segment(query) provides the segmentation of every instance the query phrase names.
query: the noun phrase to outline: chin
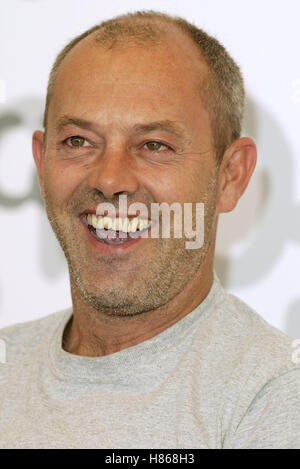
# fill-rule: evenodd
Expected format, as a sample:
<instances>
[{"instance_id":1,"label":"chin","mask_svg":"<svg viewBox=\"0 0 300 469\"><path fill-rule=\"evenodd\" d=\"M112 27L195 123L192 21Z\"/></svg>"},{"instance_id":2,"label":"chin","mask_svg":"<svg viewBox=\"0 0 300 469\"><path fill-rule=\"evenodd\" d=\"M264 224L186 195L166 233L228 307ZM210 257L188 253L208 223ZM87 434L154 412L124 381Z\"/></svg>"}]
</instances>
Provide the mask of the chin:
<instances>
[{"instance_id":1,"label":"chin","mask_svg":"<svg viewBox=\"0 0 300 469\"><path fill-rule=\"evenodd\" d=\"M88 304L93 307L93 309L105 315L112 317L121 317L137 315L153 309L151 306L137 301L133 298L119 296L113 299L102 295L98 296L86 294L85 293L84 297Z\"/></svg>"},{"instance_id":2,"label":"chin","mask_svg":"<svg viewBox=\"0 0 300 469\"><path fill-rule=\"evenodd\" d=\"M110 279L106 282L101 279L97 285L92 282L83 282L77 277L73 277L74 283L82 298L91 306L96 310L112 316L123 316L137 314L149 308L150 305L145 304L142 298L147 295L146 291L143 292L137 285L129 287L128 282L121 282L119 278L114 282ZM99 289L99 283L101 286Z\"/></svg>"}]
</instances>

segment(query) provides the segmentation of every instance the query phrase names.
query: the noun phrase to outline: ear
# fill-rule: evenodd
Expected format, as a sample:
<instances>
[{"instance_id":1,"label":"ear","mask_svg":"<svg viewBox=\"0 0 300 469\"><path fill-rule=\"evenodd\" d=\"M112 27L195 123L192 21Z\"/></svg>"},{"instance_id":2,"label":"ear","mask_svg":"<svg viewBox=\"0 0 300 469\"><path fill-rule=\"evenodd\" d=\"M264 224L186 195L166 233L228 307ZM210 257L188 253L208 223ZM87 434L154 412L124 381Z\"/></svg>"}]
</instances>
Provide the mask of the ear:
<instances>
[{"instance_id":1,"label":"ear","mask_svg":"<svg viewBox=\"0 0 300 469\"><path fill-rule=\"evenodd\" d=\"M39 181L41 194L43 198L45 197L44 186L44 132L38 130L33 133L32 142L32 150L38 174Z\"/></svg>"},{"instance_id":2,"label":"ear","mask_svg":"<svg viewBox=\"0 0 300 469\"><path fill-rule=\"evenodd\" d=\"M244 192L256 165L257 157L257 153L256 146L253 140L249 138L244 137L234 141L224 154L223 159L220 165L219 174L219 188L217 206L217 213L228 212L234 209L238 201Z\"/></svg>"}]
</instances>

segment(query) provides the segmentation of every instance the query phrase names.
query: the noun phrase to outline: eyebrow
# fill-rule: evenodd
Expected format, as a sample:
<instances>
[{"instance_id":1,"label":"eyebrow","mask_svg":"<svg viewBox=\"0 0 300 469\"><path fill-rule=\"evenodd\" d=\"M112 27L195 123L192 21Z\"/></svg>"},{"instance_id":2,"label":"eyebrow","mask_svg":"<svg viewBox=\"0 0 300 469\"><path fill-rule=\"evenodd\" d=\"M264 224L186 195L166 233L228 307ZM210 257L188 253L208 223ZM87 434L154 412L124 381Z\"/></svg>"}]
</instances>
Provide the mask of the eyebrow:
<instances>
[{"instance_id":1,"label":"eyebrow","mask_svg":"<svg viewBox=\"0 0 300 469\"><path fill-rule=\"evenodd\" d=\"M72 125L77 126L82 128L94 130L96 126L90 121L83 119L70 116L66 115L64 115L57 119L57 120L55 124L55 128L56 132L60 132L63 128L69 125Z\"/></svg>"},{"instance_id":2,"label":"eyebrow","mask_svg":"<svg viewBox=\"0 0 300 469\"><path fill-rule=\"evenodd\" d=\"M144 124L137 124L133 126L133 130L139 134L142 134L157 130L165 131L179 138L184 138L184 131L180 125L173 121L166 119L167 120L162 120L151 122ZM66 115L63 115L56 121L55 128L58 133L65 127L69 125L72 125L97 132L97 125L90 121L84 119Z\"/></svg>"},{"instance_id":3,"label":"eyebrow","mask_svg":"<svg viewBox=\"0 0 300 469\"><path fill-rule=\"evenodd\" d=\"M165 131L174 135L179 138L182 138L184 132L182 128L176 122L168 120L162 120L160 121L156 121L145 124L138 124L133 127L136 132L140 134L146 133L157 130Z\"/></svg>"}]
</instances>

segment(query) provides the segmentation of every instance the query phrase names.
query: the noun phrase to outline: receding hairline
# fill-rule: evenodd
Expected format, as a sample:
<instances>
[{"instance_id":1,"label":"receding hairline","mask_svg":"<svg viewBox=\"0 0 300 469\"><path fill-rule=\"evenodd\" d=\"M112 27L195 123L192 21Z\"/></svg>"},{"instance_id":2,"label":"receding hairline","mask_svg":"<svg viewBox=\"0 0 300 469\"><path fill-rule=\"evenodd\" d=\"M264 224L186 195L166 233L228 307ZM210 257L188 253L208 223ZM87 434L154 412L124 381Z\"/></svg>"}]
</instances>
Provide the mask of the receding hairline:
<instances>
[{"instance_id":1,"label":"receding hairline","mask_svg":"<svg viewBox=\"0 0 300 469\"><path fill-rule=\"evenodd\" d=\"M43 124L45 129L45 138L47 133L47 122L49 103L52 96L57 74L61 64L72 49L90 36L98 38L94 43L110 49L131 43L138 44L144 47L148 47L163 41L164 37L171 31L179 36L190 39L191 48L196 47L198 59L206 64L206 72L199 77L199 86L200 96L203 106L209 113L216 156L219 162L227 147L236 139L240 137L245 105L245 92L243 78L239 67L224 47L217 39L183 18L151 10L124 14L102 22L87 30L69 42L59 53L52 67L49 78Z\"/></svg>"},{"instance_id":2,"label":"receding hairline","mask_svg":"<svg viewBox=\"0 0 300 469\"><path fill-rule=\"evenodd\" d=\"M62 64L67 57L78 48L87 45L102 48L103 50L118 49L129 46L149 48L162 44L167 44L174 34L185 38L191 49L194 49L195 55L199 61L203 63L207 72L209 71L207 62L202 54L200 49L187 34L177 24L162 18L157 18L143 18L143 22L142 27L150 26L149 35L136 35L136 24L140 18L131 18L130 26L132 26L132 29L128 28L128 31L116 39L112 39L109 32L107 32L105 25L97 27L84 37L76 42L67 52L59 63L55 71L51 85L48 91L49 98L52 96L57 76ZM166 24L167 28L163 28ZM145 32L142 28L143 34Z\"/></svg>"},{"instance_id":3,"label":"receding hairline","mask_svg":"<svg viewBox=\"0 0 300 469\"><path fill-rule=\"evenodd\" d=\"M58 61L58 65L50 78L50 82L48 87L46 108L44 116L44 121L45 135L47 132L47 119L49 111L50 102L53 95L57 77L61 69L61 66L67 57L78 48L87 45L100 48L104 50L117 49L130 46L136 47L149 48L168 43L168 40L172 39L172 35L180 36L186 40L186 44L189 44L189 50L193 49L196 59L205 66L203 73L199 78L199 92L207 79L208 81L209 69L207 62L201 52L201 50L193 41L191 37L171 18L159 17L154 17L141 18L135 17L123 20L125 28L122 35L117 37L117 39L112 39L105 23L94 27L87 31L85 36L79 39L84 33L80 36L76 36L77 41L72 46L72 41L69 43L70 47L62 59ZM140 28L141 34L137 36L136 32ZM113 36L117 33L114 29ZM136 26L139 21L140 23L139 27ZM56 60L60 57L60 53Z\"/></svg>"}]
</instances>

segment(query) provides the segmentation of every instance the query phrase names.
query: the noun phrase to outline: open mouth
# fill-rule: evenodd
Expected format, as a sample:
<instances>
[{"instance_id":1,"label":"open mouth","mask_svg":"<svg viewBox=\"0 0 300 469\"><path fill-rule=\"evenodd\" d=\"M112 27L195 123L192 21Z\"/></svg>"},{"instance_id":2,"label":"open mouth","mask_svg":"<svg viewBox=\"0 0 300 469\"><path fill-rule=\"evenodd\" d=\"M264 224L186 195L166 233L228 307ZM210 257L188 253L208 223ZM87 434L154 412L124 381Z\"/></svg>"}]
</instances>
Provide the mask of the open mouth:
<instances>
[{"instance_id":1,"label":"open mouth","mask_svg":"<svg viewBox=\"0 0 300 469\"><path fill-rule=\"evenodd\" d=\"M136 217L132 219L124 218L112 218L103 216L99 216L92 214L86 214L86 220L88 228L93 237L99 241L111 245L121 245L133 239L136 239L146 234L151 225L151 221Z\"/></svg>"}]
</instances>

